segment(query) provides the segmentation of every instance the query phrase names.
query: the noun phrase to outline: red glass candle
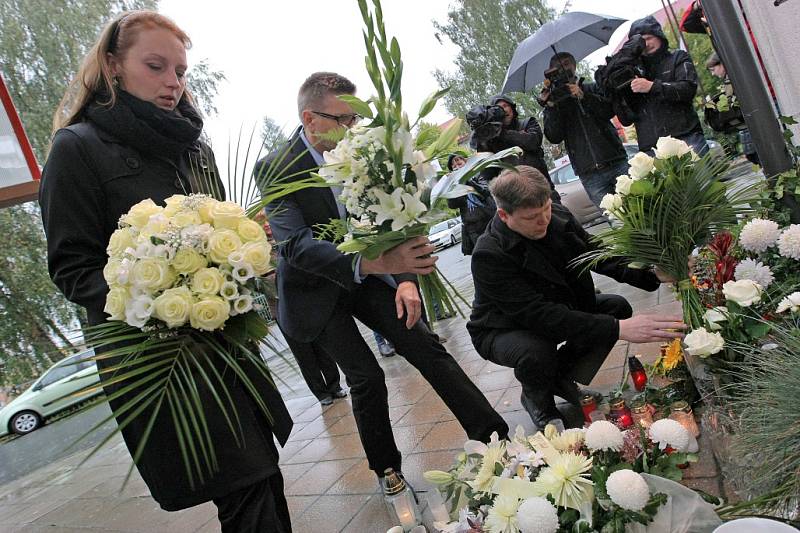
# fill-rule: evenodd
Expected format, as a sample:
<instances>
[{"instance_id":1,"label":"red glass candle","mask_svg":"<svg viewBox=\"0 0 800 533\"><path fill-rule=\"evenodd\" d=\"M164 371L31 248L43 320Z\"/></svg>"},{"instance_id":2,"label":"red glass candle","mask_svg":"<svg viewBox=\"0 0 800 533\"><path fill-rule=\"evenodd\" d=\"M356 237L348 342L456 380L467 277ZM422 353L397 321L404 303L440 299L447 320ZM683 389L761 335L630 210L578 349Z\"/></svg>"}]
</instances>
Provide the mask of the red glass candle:
<instances>
[{"instance_id":1,"label":"red glass candle","mask_svg":"<svg viewBox=\"0 0 800 533\"><path fill-rule=\"evenodd\" d=\"M625 403L624 398L616 398L610 402L610 415L611 421L621 429L627 429L633 425L633 420L631 412Z\"/></svg>"},{"instance_id":2,"label":"red glass candle","mask_svg":"<svg viewBox=\"0 0 800 533\"><path fill-rule=\"evenodd\" d=\"M584 395L580 400L584 418L587 423L591 423L592 421L590 414L597 409L596 401L593 395Z\"/></svg>"},{"instance_id":3,"label":"red glass candle","mask_svg":"<svg viewBox=\"0 0 800 533\"><path fill-rule=\"evenodd\" d=\"M629 373L634 386L637 391L640 392L644 390L648 380L644 367L637 357L632 356L628 358Z\"/></svg>"}]
</instances>

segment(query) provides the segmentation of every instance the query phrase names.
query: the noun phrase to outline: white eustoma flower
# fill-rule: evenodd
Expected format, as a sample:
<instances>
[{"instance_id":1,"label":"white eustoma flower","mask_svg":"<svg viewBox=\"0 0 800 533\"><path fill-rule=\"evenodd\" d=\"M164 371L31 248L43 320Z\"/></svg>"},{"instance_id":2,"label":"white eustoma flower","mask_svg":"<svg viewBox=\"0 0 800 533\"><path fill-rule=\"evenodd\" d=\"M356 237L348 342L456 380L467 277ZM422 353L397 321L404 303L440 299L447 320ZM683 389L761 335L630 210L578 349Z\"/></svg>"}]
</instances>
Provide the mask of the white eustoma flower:
<instances>
[{"instance_id":1,"label":"white eustoma flower","mask_svg":"<svg viewBox=\"0 0 800 533\"><path fill-rule=\"evenodd\" d=\"M638 152L629 162L630 167L629 174L634 180L643 178L653 171L654 167L654 161L652 157L642 152Z\"/></svg>"},{"instance_id":2,"label":"white eustoma flower","mask_svg":"<svg viewBox=\"0 0 800 533\"><path fill-rule=\"evenodd\" d=\"M724 338L717 332L709 333L705 328L701 327L690 332L684 339L684 343L686 346L686 350L689 354L698 356L702 358L707 357L720 351L724 348Z\"/></svg>"},{"instance_id":3,"label":"white eustoma flower","mask_svg":"<svg viewBox=\"0 0 800 533\"><path fill-rule=\"evenodd\" d=\"M782 313L789 310L793 313L800 311L800 292L794 292L781 300L778 305L776 309L776 313Z\"/></svg>"},{"instance_id":4,"label":"white eustoma flower","mask_svg":"<svg viewBox=\"0 0 800 533\"><path fill-rule=\"evenodd\" d=\"M243 284L256 275L253 267L246 263L241 263L233 268L231 275L235 281Z\"/></svg>"},{"instance_id":5,"label":"white eustoma flower","mask_svg":"<svg viewBox=\"0 0 800 533\"><path fill-rule=\"evenodd\" d=\"M726 307L722 306L718 306L707 310L703 316L704 320L709 327L709 330L714 331L719 331L723 327L718 324L721 322L727 321L728 317L728 311Z\"/></svg>"},{"instance_id":6,"label":"white eustoma flower","mask_svg":"<svg viewBox=\"0 0 800 533\"><path fill-rule=\"evenodd\" d=\"M619 194L626 195L630 193L631 186L634 181L630 176L626 175L619 175L616 180L615 192Z\"/></svg>"},{"instance_id":7,"label":"white eustoma flower","mask_svg":"<svg viewBox=\"0 0 800 533\"><path fill-rule=\"evenodd\" d=\"M672 157L679 157L692 151L688 144L681 140L669 136L658 138L654 152L657 159L666 159Z\"/></svg>"},{"instance_id":8,"label":"white eustoma flower","mask_svg":"<svg viewBox=\"0 0 800 533\"><path fill-rule=\"evenodd\" d=\"M140 328L144 326L149 319L153 311L154 305L154 298L144 294L140 294L126 301L125 316L125 322L134 327Z\"/></svg>"},{"instance_id":9,"label":"white eustoma flower","mask_svg":"<svg viewBox=\"0 0 800 533\"><path fill-rule=\"evenodd\" d=\"M732 301L743 307L748 307L760 301L764 289L756 282L748 279L738 281L729 281L723 284L723 294L727 300Z\"/></svg>"}]
</instances>

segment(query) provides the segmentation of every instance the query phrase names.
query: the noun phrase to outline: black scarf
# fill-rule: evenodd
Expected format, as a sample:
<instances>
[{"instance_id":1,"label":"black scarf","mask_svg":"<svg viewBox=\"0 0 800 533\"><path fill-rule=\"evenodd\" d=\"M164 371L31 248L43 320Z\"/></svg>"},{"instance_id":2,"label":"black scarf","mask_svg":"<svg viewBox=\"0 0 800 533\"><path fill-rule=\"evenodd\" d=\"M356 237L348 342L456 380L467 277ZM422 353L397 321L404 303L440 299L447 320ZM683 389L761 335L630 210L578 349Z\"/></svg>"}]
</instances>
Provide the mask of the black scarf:
<instances>
[{"instance_id":1,"label":"black scarf","mask_svg":"<svg viewBox=\"0 0 800 533\"><path fill-rule=\"evenodd\" d=\"M109 99L107 95L99 95L95 102L86 107L85 116L103 130L117 138L123 143L131 146L140 151L174 160L178 159L189 149L197 150L196 143L202 131L203 121L196 109L185 99L181 99L174 111L166 111L149 102L141 100L123 90L118 90L115 104L111 107L98 103Z\"/></svg>"}]
</instances>

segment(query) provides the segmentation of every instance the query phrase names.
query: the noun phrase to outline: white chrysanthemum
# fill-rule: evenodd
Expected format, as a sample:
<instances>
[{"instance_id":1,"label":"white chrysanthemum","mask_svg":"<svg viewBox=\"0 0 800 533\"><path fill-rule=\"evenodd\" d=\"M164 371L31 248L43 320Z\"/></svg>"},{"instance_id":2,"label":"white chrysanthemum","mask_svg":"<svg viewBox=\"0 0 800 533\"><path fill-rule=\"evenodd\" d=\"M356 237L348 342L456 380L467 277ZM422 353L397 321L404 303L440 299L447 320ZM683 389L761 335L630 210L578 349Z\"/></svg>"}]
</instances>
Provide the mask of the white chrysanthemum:
<instances>
[{"instance_id":1,"label":"white chrysanthemum","mask_svg":"<svg viewBox=\"0 0 800 533\"><path fill-rule=\"evenodd\" d=\"M669 419L660 419L653 423L649 430L649 434L650 438L653 442L658 444L660 449L663 450L668 446L680 452L685 452L689 449L690 437L688 430L675 420Z\"/></svg>"},{"instance_id":2,"label":"white chrysanthemum","mask_svg":"<svg viewBox=\"0 0 800 533\"><path fill-rule=\"evenodd\" d=\"M781 300L778 305L776 309L776 313L783 313L788 310L789 310L793 313L800 311L800 292L794 292Z\"/></svg>"},{"instance_id":3,"label":"white chrysanthemum","mask_svg":"<svg viewBox=\"0 0 800 533\"><path fill-rule=\"evenodd\" d=\"M554 436L549 439L554 448L560 451L573 451L580 447L584 440L585 430L582 428L570 428Z\"/></svg>"},{"instance_id":4,"label":"white chrysanthemum","mask_svg":"<svg viewBox=\"0 0 800 533\"><path fill-rule=\"evenodd\" d=\"M735 268L734 274L736 281L747 280L751 280L757 283L765 290L774 280L773 274L769 266L765 265L761 262L749 258L741 261Z\"/></svg>"},{"instance_id":5,"label":"white chrysanthemum","mask_svg":"<svg viewBox=\"0 0 800 533\"><path fill-rule=\"evenodd\" d=\"M520 505L517 514L518 525L521 531L525 533L554 533L558 530L559 526L558 514L556 509L547 499L540 497L533 497L524 500Z\"/></svg>"},{"instance_id":6,"label":"white chrysanthemum","mask_svg":"<svg viewBox=\"0 0 800 533\"><path fill-rule=\"evenodd\" d=\"M613 502L621 508L632 511L639 511L644 508L650 498L650 492L645 480L641 475L631 470L625 469L613 472L608 478L606 484L606 491Z\"/></svg>"},{"instance_id":7,"label":"white chrysanthemum","mask_svg":"<svg viewBox=\"0 0 800 533\"><path fill-rule=\"evenodd\" d=\"M623 445L623 435L619 428L609 421L600 420L593 423L585 430L584 440L588 448L592 451L597 451L608 450L619 451Z\"/></svg>"},{"instance_id":8,"label":"white chrysanthemum","mask_svg":"<svg viewBox=\"0 0 800 533\"><path fill-rule=\"evenodd\" d=\"M584 503L591 501L591 487L593 483L590 478L593 460L582 455L573 453L559 453L558 456L548 461L548 466L544 468L534 482L534 493L539 496L551 495L556 505L579 510Z\"/></svg>"},{"instance_id":9,"label":"white chrysanthemum","mask_svg":"<svg viewBox=\"0 0 800 533\"><path fill-rule=\"evenodd\" d=\"M506 452L505 440L501 442L490 444L484 454L481 466L475 478L470 484L475 491L480 492L488 492L492 487L492 482L495 475L495 465L501 461Z\"/></svg>"},{"instance_id":10,"label":"white chrysanthemum","mask_svg":"<svg viewBox=\"0 0 800 533\"><path fill-rule=\"evenodd\" d=\"M493 505L489 510L484 526L487 531L491 533L517 533L519 530L517 519L517 513L519 505L519 501L516 496L500 494L495 500Z\"/></svg>"},{"instance_id":11,"label":"white chrysanthemum","mask_svg":"<svg viewBox=\"0 0 800 533\"><path fill-rule=\"evenodd\" d=\"M766 251L770 246L774 245L780 234L780 229L776 222L769 220L756 218L747 222L740 233L739 242L744 249L751 252L760 253Z\"/></svg>"},{"instance_id":12,"label":"white chrysanthemum","mask_svg":"<svg viewBox=\"0 0 800 533\"><path fill-rule=\"evenodd\" d=\"M780 236L777 240L779 252L781 256L798 260L800 260L800 224L792 224L782 232Z\"/></svg>"}]
</instances>

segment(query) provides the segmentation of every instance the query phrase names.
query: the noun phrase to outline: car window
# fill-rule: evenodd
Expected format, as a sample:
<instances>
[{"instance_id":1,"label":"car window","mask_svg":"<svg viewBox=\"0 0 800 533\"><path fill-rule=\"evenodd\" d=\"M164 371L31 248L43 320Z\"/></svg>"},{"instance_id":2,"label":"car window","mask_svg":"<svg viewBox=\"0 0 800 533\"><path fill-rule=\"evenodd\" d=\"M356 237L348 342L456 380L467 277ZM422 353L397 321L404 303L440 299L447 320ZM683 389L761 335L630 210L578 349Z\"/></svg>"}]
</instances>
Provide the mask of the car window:
<instances>
[{"instance_id":1,"label":"car window","mask_svg":"<svg viewBox=\"0 0 800 533\"><path fill-rule=\"evenodd\" d=\"M431 228L429 232L430 235L432 235L439 232L447 230L449 226L447 222L446 221L437 224L432 227Z\"/></svg>"},{"instance_id":2,"label":"car window","mask_svg":"<svg viewBox=\"0 0 800 533\"><path fill-rule=\"evenodd\" d=\"M81 362L76 364L76 362L88 357L89 353L81 353L66 358L60 362L58 366L47 372L39 383L39 387L44 387L78 372L89 367L94 363L90 360Z\"/></svg>"},{"instance_id":3,"label":"car window","mask_svg":"<svg viewBox=\"0 0 800 533\"><path fill-rule=\"evenodd\" d=\"M573 168L571 164L569 164L558 169L556 172L557 177L554 181L559 184L569 183L578 179L578 176L574 172Z\"/></svg>"}]
</instances>

